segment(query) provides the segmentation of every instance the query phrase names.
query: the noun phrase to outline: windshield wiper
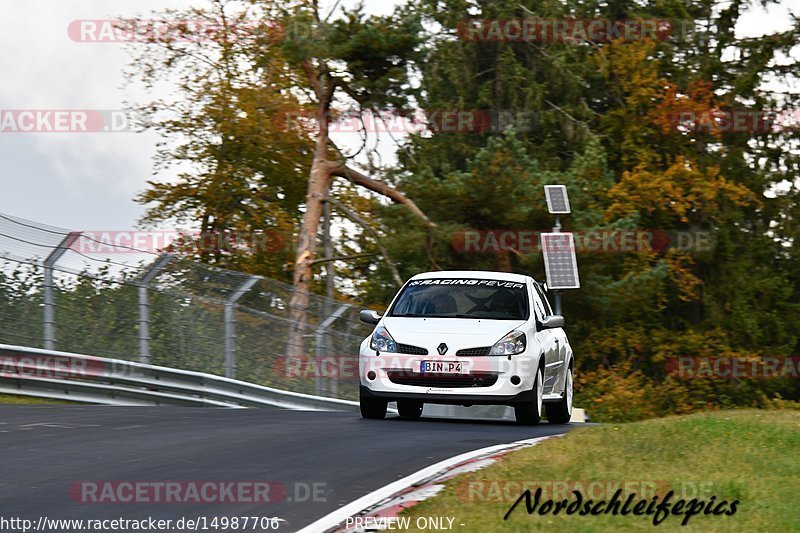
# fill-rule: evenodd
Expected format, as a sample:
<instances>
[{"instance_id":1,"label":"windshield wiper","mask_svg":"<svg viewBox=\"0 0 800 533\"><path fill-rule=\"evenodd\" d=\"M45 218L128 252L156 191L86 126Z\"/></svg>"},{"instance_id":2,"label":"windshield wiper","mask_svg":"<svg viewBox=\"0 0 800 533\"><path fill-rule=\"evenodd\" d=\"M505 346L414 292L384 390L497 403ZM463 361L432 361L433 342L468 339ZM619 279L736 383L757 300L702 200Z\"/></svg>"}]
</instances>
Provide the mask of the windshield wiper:
<instances>
[{"instance_id":1,"label":"windshield wiper","mask_svg":"<svg viewBox=\"0 0 800 533\"><path fill-rule=\"evenodd\" d=\"M481 316L466 314L439 315L433 314L426 314L408 313L410 314L393 315L389 315L390 317L403 318L447 318L487 320L524 320L524 318L512 317Z\"/></svg>"},{"instance_id":2,"label":"windshield wiper","mask_svg":"<svg viewBox=\"0 0 800 533\"><path fill-rule=\"evenodd\" d=\"M410 314L394 315L389 315L392 317L405 318L403 317L416 318L455 318L478 319L483 318L478 316L463 314L444 315L432 314L420 314L408 313Z\"/></svg>"}]
</instances>

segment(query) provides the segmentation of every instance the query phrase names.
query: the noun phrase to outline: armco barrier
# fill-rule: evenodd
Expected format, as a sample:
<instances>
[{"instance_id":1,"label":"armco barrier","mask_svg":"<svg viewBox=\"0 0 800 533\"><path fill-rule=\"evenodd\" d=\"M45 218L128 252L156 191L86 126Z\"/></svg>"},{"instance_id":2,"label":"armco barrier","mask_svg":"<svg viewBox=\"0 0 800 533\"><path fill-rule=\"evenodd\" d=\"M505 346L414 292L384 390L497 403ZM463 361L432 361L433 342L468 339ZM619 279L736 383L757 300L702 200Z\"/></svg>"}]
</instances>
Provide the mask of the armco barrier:
<instances>
[{"instance_id":1,"label":"armco barrier","mask_svg":"<svg viewBox=\"0 0 800 533\"><path fill-rule=\"evenodd\" d=\"M358 411L358 402L317 396L281 390L208 374L100 357L0 344L0 393L13 394L109 405L186 405L228 407L255 407L303 410L325 410Z\"/></svg>"},{"instance_id":2,"label":"armco barrier","mask_svg":"<svg viewBox=\"0 0 800 533\"><path fill-rule=\"evenodd\" d=\"M359 411L358 402L317 396L282 390L208 374L132 362L122 360L0 344L0 393L48 398L95 404L136 406L151 405L176 405L243 408L250 407L329 411ZM513 409L504 406L465 407L430 404L425 409L426 416L441 417L490 418L513 420ZM574 408L572 422L585 422L585 415L583 409Z\"/></svg>"}]
</instances>

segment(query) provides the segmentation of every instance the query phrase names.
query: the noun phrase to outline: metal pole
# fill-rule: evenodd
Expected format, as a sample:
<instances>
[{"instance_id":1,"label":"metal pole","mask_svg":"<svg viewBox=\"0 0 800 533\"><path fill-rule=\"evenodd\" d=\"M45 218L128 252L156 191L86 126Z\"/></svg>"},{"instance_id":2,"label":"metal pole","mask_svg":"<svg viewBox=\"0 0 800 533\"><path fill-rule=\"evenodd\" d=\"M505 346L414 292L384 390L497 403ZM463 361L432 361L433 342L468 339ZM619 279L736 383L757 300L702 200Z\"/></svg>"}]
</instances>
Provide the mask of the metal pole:
<instances>
[{"instance_id":1,"label":"metal pole","mask_svg":"<svg viewBox=\"0 0 800 533\"><path fill-rule=\"evenodd\" d=\"M44 272L44 288L43 297L44 301L43 334L43 345L46 350L54 350L54 331L55 327L54 320L54 307L53 284L53 277L52 268L45 263Z\"/></svg>"},{"instance_id":2,"label":"metal pole","mask_svg":"<svg viewBox=\"0 0 800 533\"><path fill-rule=\"evenodd\" d=\"M560 291L556 290L552 292L554 292L554 310L556 315L561 315L561 296ZM552 231L554 233L560 233L561 229L560 218L557 214L555 220L555 224Z\"/></svg>"},{"instance_id":3,"label":"metal pole","mask_svg":"<svg viewBox=\"0 0 800 533\"><path fill-rule=\"evenodd\" d=\"M139 322L139 341L140 363L149 364L150 357L149 344L150 340L149 325L149 308L148 287L144 285L138 287Z\"/></svg>"},{"instance_id":4,"label":"metal pole","mask_svg":"<svg viewBox=\"0 0 800 533\"><path fill-rule=\"evenodd\" d=\"M325 271L326 299L323 304L322 316L325 317L329 316L335 291L334 279L335 275L334 261L327 261L324 265ZM334 249L331 234L331 213L330 202L326 201L324 205L322 233L323 231L323 243L324 257L329 258L334 257ZM321 359L320 354L324 355L327 351L328 340L327 332L321 336L317 336L316 345L317 363L316 367L319 375L321 372ZM317 394L322 396L324 384L317 385ZM331 385L330 389L335 388Z\"/></svg>"},{"instance_id":5,"label":"metal pole","mask_svg":"<svg viewBox=\"0 0 800 533\"><path fill-rule=\"evenodd\" d=\"M55 342L55 311L54 284L53 269L56 263L81 235L81 232L70 232L48 256L44 261L44 275L43 298L44 307L43 312L43 345L45 350L53 350Z\"/></svg>"},{"instance_id":6,"label":"metal pole","mask_svg":"<svg viewBox=\"0 0 800 533\"><path fill-rule=\"evenodd\" d=\"M323 225L324 253L326 258L334 257L334 252L331 234L331 214L330 203L326 201L324 204L324 216ZM334 279L335 275L334 262L328 260L325 264L326 278L326 295L328 299L333 300L335 290ZM329 302L325 302L325 316L329 307Z\"/></svg>"},{"instance_id":7,"label":"metal pole","mask_svg":"<svg viewBox=\"0 0 800 533\"><path fill-rule=\"evenodd\" d=\"M171 254L162 254L159 258L144 274L140 279L138 283L139 333L139 340L140 362L148 365L150 361L150 352L149 348L150 340L149 324L150 322L148 289L151 282L166 266L175 257Z\"/></svg>"},{"instance_id":8,"label":"metal pole","mask_svg":"<svg viewBox=\"0 0 800 533\"><path fill-rule=\"evenodd\" d=\"M224 363L225 371L225 376L229 378L234 378L236 373L236 367L235 354L236 350L235 313L235 303L261 279L259 276L252 276L241 285L226 299L224 310L225 332L225 359Z\"/></svg>"},{"instance_id":9,"label":"metal pole","mask_svg":"<svg viewBox=\"0 0 800 533\"><path fill-rule=\"evenodd\" d=\"M316 356L317 366L316 387L317 395L322 395L323 391L323 381L321 369L321 365L322 359L325 354L325 343L324 339L328 329L338 318L340 318L350 306L346 304L339 307L316 328Z\"/></svg>"}]
</instances>

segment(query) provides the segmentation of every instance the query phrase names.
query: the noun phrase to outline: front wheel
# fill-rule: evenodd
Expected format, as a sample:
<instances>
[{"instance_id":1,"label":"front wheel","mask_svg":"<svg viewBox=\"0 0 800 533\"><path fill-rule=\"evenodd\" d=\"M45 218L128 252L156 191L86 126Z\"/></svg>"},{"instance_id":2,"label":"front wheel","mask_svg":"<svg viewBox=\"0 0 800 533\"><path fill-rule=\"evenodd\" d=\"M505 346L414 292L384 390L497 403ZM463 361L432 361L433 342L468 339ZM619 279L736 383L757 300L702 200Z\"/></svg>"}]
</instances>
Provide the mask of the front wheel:
<instances>
[{"instance_id":1,"label":"front wheel","mask_svg":"<svg viewBox=\"0 0 800 533\"><path fill-rule=\"evenodd\" d=\"M417 419L421 417L424 405L423 402L410 400L397 400L398 413L402 418Z\"/></svg>"},{"instance_id":2,"label":"front wheel","mask_svg":"<svg viewBox=\"0 0 800 533\"><path fill-rule=\"evenodd\" d=\"M571 420L573 396L573 383L572 368L569 366L565 379L565 386L564 393L561 399L558 403L549 403L545 405L546 413L548 421L553 424L566 424Z\"/></svg>"},{"instance_id":3,"label":"front wheel","mask_svg":"<svg viewBox=\"0 0 800 533\"><path fill-rule=\"evenodd\" d=\"M386 415L388 402L384 400L366 397L360 394L359 398L361 417L368 419L384 419Z\"/></svg>"},{"instance_id":4,"label":"front wheel","mask_svg":"<svg viewBox=\"0 0 800 533\"><path fill-rule=\"evenodd\" d=\"M537 372L533 388L534 394L534 398L529 402L518 404L514 406L516 420L518 424L531 425L538 425L542 417L543 395L543 377L541 367Z\"/></svg>"}]
</instances>

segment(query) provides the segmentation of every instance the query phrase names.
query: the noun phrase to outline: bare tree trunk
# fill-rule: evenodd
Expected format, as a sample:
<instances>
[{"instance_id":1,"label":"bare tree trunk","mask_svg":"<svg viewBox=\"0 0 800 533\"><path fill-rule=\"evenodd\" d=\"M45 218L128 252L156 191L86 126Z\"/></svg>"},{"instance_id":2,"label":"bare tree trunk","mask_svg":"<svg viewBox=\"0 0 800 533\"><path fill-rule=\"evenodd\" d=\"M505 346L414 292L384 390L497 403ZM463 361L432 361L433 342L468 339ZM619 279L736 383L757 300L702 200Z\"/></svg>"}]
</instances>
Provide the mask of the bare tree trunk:
<instances>
[{"instance_id":1,"label":"bare tree trunk","mask_svg":"<svg viewBox=\"0 0 800 533\"><path fill-rule=\"evenodd\" d=\"M305 62L303 67L317 98L317 117L319 129L309 179L305 213L299 233L293 279L294 290L290 303L290 315L291 321L289 338L287 344L287 356L301 356L304 351L304 335L308 333L308 312L311 284L313 280L312 268L317 250L317 235L321 219L333 176L340 176L355 184L375 192L405 206L429 227L436 227L415 204L403 194L386 184L371 178L342 163L335 163L328 160L329 136L329 115L337 82L330 79L330 74L321 75L319 70L310 62Z\"/></svg>"},{"instance_id":2,"label":"bare tree trunk","mask_svg":"<svg viewBox=\"0 0 800 533\"><path fill-rule=\"evenodd\" d=\"M299 235L293 280L294 291L290 303L290 316L292 321L286 355L293 356L303 355L304 349L304 337L308 324L308 307L313 274L311 266L317 247L317 234L324 207L324 202L329 192L331 177L330 166L326 158L328 139L327 125L321 126L310 174L305 211Z\"/></svg>"}]
</instances>

